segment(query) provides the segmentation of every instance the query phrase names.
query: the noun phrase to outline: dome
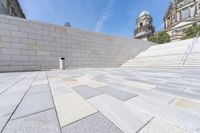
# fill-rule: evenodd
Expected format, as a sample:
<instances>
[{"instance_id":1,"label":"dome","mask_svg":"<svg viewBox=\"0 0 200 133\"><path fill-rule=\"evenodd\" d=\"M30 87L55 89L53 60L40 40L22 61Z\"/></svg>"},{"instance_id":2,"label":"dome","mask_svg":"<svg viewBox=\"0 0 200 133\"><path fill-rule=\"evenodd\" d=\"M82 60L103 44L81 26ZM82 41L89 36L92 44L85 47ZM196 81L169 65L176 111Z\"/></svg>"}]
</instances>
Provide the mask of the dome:
<instances>
[{"instance_id":1,"label":"dome","mask_svg":"<svg viewBox=\"0 0 200 133\"><path fill-rule=\"evenodd\" d=\"M175 5L174 4L178 1L176 0L171 0L171 4Z\"/></svg>"},{"instance_id":2,"label":"dome","mask_svg":"<svg viewBox=\"0 0 200 133\"><path fill-rule=\"evenodd\" d=\"M139 17L148 16L150 15L148 11L142 11L139 16Z\"/></svg>"},{"instance_id":3,"label":"dome","mask_svg":"<svg viewBox=\"0 0 200 133\"><path fill-rule=\"evenodd\" d=\"M185 0L171 0L170 4L171 3L173 5L174 5L183 1Z\"/></svg>"}]
</instances>

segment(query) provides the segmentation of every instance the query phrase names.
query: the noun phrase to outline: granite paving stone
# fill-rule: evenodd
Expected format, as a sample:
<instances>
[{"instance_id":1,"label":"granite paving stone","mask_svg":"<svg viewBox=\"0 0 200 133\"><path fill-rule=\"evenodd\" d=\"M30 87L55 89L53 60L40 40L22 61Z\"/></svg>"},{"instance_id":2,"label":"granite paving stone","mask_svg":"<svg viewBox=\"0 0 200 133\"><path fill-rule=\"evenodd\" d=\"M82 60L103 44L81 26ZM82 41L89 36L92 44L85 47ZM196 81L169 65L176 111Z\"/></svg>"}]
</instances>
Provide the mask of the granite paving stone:
<instances>
[{"instance_id":1,"label":"granite paving stone","mask_svg":"<svg viewBox=\"0 0 200 133\"><path fill-rule=\"evenodd\" d=\"M106 84L104 83L99 82L91 79L87 77L83 76L84 77L76 78L79 82L80 82L93 88L97 88L106 86Z\"/></svg>"},{"instance_id":2,"label":"granite paving stone","mask_svg":"<svg viewBox=\"0 0 200 133\"><path fill-rule=\"evenodd\" d=\"M74 87L84 85L84 84L80 82L75 79L69 79L65 80L65 84L66 82L70 87Z\"/></svg>"},{"instance_id":3,"label":"granite paving stone","mask_svg":"<svg viewBox=\"0 0 200 133\"><path fill-rule=\"evenodd\" d=\"M91 98L102 94L103 92L95 90L95 89L86 85L82 85L82 86L73 87L74 90L81 96L85 99Z\"/></svg>"},{"instance_id":4,"label":"granite paving stone","mask_svg":"<svg viewBox=\"0 0 200 133\"><path fill-rule=\"evenodd\" d=\"M15 132L19 133L28 132L56 132L60 133L60 126L63 132L82 133L104 132L113 133L121 132L126 133L143 132L152 133L163 133L167 132L182 133L199 133L200 122L199 97L199 77L198 73L200 72L198 68L174 68L176 67L162 68L158 67L154 68L149 68L145 67L141 68L93 68L66 70L62 71L58 70L34 72L12 73L0 73L0 88L5 88L12 84L7 90L0 94L0 129L4 132ZM46 113L49 115L41 114L53 110L54 114Z\"/></svg>"},{"instance_id":5,"label":"granite paving stone","mask_svg":"<svg viewBox=\"0 0 200 133\"><path fill-rule=\"evenodd\" d=\"M154 99L156 99L161 102L168 103L172 101L175 97L164 93L158 92L148 91L143 89L139 89L123 85L119 83L115 82L111 81L113 82L108 81L110 82L107 82L104 80L106 83L113 87L117 88L121 90L123 90L127 92L129 92L134 94L143 96L148 97Z\"/></svg>"},{"instance_id":6,"label":"granite paving stone","mask_svg":"<svg viewBox=\"0 0 200 133\"><path fill-rule=\"evenodd\" d=\"M192 113L169 105L163 104L151 99L142 97L137 97L135 98L130 100L125 103L129 106L137 106L137 107L142 109L163 119L168 121L173 124L182 128L193 133L199 133L200 131L200 122L199 124L200 119L200 115L195 114L197 113Z\"/></svg>"},{"instance_id":7,"label":"granite paving stone","mask_svg":"<svg viewBox=\"0 0 200 133\"><path fill-rule=\"evenodd\" d=\"M155 118L143 128L142 127L141 131L138 132L140 133L188 133L188 132L182 129L167 122L159 118Z\"/></svg>"},{"instance_id":8,"label":"granite paving stone","mask_svg":"<svg viewBox=\"0 0 200 133\"><path fill-rule=\"evenodd\" d=\"M159 88L165 88L170 90L183 91L185 91L183 90L187 87L186 86L182 86L170 85L166 83L165 84L159 85L154 89Z\"/></svg>"},{"instance_id":9,"label":"granite paving stone","mask_svg":"<svg viewBox=\"0 0 200 133\"><path fill-rule=\"evenodd\" d=\"M193 88L195 87L189 87L185 89L184 92L186 92L199 95L200 97L200 88L198 87Z\"/></svg>"},{"instance_id":10,"label":"granite paving stone","mask_svg":"<svg viewBox=\"0 0 200 133\"><path fill-rule=\"evenodd\" d=\"M69 125L62 128L62 133L123 133L122 131L109 120L100 113L96 113L81 120Z\"/></svg>"},{"instance_id":11,"label":"granite paving stone","mask_svg":"<svg viewBox=\"0 0 200 133\"><path fill-rule=\"evenodd\" d=\"M148 91L150 92L146 91L136 90L132 88L125 88L125 90L128 90L136 93L137 95L137 93L142 96L144 96L149 98L154 99L160 102L165 103L167 104L171 102L175 97L167 94L165 93L158 92Z\"/></svg>"},{"instance_id":12,"label":"granite paving stone","mask_svg":"<svg viewBox=\"0 0 200 133\"><path fill-rule=\"evenodd\" d=\"M0 133L2 131L3 127L4 127L11 116L11 115L14 111L16 107L17 106L8 106L10 107L6 107L0 108Z\"/></svg>"},{"instance_id":13,"label":"granite paving stone","mask_svg":"<svg viewBox=\"0 0 200 133\"><path fill-rule=\"evenodd\" d=\"M61 95L65 95L66 93L70 93L74 91L62 80L58 78L51 78L50 80L49 78L49 83L50 87L53 92L53 95L57 96Z\"/></svg>"},{"instance_id":14,"label":"granite paving stone","mask_svg":"<svg viewBox=\"0 0 200 133\"><path fill-rule=\"evenodd\" d=\"M56 110L53 109L43 112L32 115L18 119L9 121L9 122L5 128L2 133L61 133L60 130L58 122L55 111Z\"/></svg>"},{"instance_id":15,"label":"granite paving stone","mask_svg":"<svg viewBox=\"0 0 200 133\"><path fill-rule=\"evenodd\" d=\"M35 81L34 81L32 85L39 85L44 84L48 84L48 80L37 80Z\"/></svg>"},{"instance_id":16,"label":"granite paving stone","mask_svg":"<svg viewBox=\"0 0 200 133\"><path fill-rule=\"evenodd\" d=\"M47 91L38 93L29 92L31 93L28 92L25 97L24 97L22 101L15 112L12 117L12 119L16 119L20 117L23 117L29 115L46 110L50 109L54 107L53 102L51 95L50 90ZM42 86L38 86L39 88ZM33 89L32 87L30 91Z\"/></svg>"},{"instance_id":17,"label":"granite paving stone","mask_svg":"<svg viewBox=\"0 0 200 133\"><path fill-rule=\"evenodd\" d=\"M125 91L123 91L119 89L113 87L108 86L104 87L97 88L95 89L101 92L105 93L121 100L125 101L132 98L138 96L136 94L127 92Z\"/></svg>"},{"instance_id":18,"label":"granite paving stone","mask_svg":"<svg viewBox=\"0 0 200 133\"><path fill-rule=\"evenodd\" d=\"M21 100L25 94L26 92L29 88L31 84L29 81L27 84L16 84L13 86L8 90L4 93L0 95L0 132L6 123L10 118L12 114L15 110L16 108L19 104ZM28 77L32 77L33 75L31 75ZM25 80L27 79L22 79L22 81ZM32 79L31 78L32 82L34 77ZM33 76L37 76L35 75Z\"/></svg>"},{"instance_id":19,"label":"granite paving stone","mask_svg":"<svg viewBox=\"0 0 200 133\"><path fill-rule=\"evenodd\" d=\"M88 101L95 107L105 116L109 119L124 132L127 133L131 133L136 132L141 128L149 121L151 120L153 116L141 110L134 106L129 106L125 105L123 101L117 100L117 99L105 94L89 99Z\"/></svg>"},{"instance_id":20,"label":"granite paving stone","mask_svg":"<svg viewBox=\"0 0 200 133\"><path fill-rule=\"evenodd\" d=\"M58 115L61 127L65 126L83 118L88 116L97 112L97 110L91 106L91 105L75 92L65 84L63 80L58 80L50 79L49 82L50 82L50 86L52 91L53 97ZM57 83L61 83L62 85L62 88L57 88ZM58 93L58 89L62 90L62 94ZM66 85L64 87L64 84ZM63 85L62 82L64 83Z\"/></svg>"},{"instance_id":21,"label":"granite paving stone","mask_svg":"<svg viewBox=\"0 0 200 133\"><path fill-rule=\"evenodd\" d=\"M172 105L174 105L181 108L186 109L186 110L196 112L198 114L200 114L200 102L190 100L181 98L176 98L172 103Z\"/></svg>"},{"instance_id":22,"label":"granite paving stone","mask_svg":"<svg viewBox=\"0 0 200 133\"><path fill-rule=\"evenodd\" d=\"M7 80L0 84L0 94L5 91L11 87L16 83L26 77L26 73L25 75L23 74L24 75L20 75L8 80Z\"/></svg>"},{"instance_id":23,"label":"granite paving stone","mask_svg":"<svg viewBox=\"0 0 200 133\"><path fill-rule=\"evenodd\" d=\"M46 92L50 91L49 85L47 84L34 85L32 84L28 92L27 91L27 95L33 95L39 93Z\"/></svg>"},{"instance_id":24,"label":"granite paving stone","mask_svg":"<svg viewBox=\"0 0 200 133\"><path fill-rule=\"evenodd\" d=\"M162 92L166 93L180 97L182 97L196 100L200 100L200 96L197 94L190 93L181 91L174 90L170 89L162 88L156 88L152 91Z\"/></svg>"},{"instance_id":25,"label":"granite paving stone","mask_svg":"<svg viewBox=\"0 0 200 133\"><path fill-rule=\"evenodd\" d=\"M139 88L140 89L151 90L157 86L145 83L134 81L127 81L122 84L132 87Z\"/></svg>"}]
</instances>

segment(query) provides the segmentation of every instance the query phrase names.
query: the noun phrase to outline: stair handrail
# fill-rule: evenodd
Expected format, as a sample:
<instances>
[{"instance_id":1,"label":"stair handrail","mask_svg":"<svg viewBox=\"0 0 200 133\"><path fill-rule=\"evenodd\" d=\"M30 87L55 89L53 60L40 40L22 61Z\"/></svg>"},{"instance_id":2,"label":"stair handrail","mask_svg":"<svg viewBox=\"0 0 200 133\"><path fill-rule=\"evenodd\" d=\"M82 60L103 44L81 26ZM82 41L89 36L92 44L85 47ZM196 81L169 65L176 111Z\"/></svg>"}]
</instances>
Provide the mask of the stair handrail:
<instances>
[{"instance_id":1,"label":"stair handrail","mask_svg":"<svg viewBox=\"0 0 200 133\"><path fill-rule=\"evenodd\" d=\"M183 67L188 59L188 56L192 53L194 46L198 43L200 35L200 30L196 35L191 44L188 44L187 48L184 53L182 60L183 62Z\"/></svg>"}]
</instances>

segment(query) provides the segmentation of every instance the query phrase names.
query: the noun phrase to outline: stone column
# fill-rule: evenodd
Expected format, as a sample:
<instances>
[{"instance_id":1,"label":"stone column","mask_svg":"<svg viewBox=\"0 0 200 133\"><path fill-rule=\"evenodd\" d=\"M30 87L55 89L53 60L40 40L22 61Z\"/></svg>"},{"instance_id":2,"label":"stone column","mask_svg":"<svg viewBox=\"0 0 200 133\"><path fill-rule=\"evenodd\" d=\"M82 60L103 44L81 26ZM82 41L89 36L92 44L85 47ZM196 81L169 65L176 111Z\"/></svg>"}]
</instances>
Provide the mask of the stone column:
<instances>
[{"instance_id":1,"label":"stone column","mask_svg":"<svg viewBox=\"0 0 200 133\"><path fill-rule=\"evenodd\" d=\"M198 15L197 14L197 12L198 6L196 0L192 0L194 1L195 11L195 15L194 16Z\"/></svg>"}]
</instances>

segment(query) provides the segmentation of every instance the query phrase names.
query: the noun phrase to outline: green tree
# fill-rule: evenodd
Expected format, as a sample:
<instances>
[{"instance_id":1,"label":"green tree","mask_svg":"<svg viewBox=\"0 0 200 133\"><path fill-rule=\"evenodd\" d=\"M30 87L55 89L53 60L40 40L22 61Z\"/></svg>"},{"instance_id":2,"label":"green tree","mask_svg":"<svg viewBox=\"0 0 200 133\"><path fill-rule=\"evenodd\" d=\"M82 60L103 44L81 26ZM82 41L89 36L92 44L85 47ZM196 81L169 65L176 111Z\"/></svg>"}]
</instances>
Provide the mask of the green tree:
<instances>
[{"instance_id":1,"label":"green tree","mask_svg":"<svg viewBox=\"0 0 200 133\"><path fill-rule=\"evenodd\" d=\"M195 24L195 25L192 26L188 28L184 31L184 37L182 38L183 40L186 39L194 38L197 34L199 31L200 33L200 25Z\"/></svg>"},{"instance_id":2,"label":"green tree","mask_svg":"<svg viewBox=\"0 0 200 133\"><path fill-rule=\"evenodd\" d=\"M156 43L161 44L165 43L170 42L170 36L167 32L163 31L164 32L161 32L155 35L149 37L148 40L149 41Z\"/></svg>"}]
</instances>

